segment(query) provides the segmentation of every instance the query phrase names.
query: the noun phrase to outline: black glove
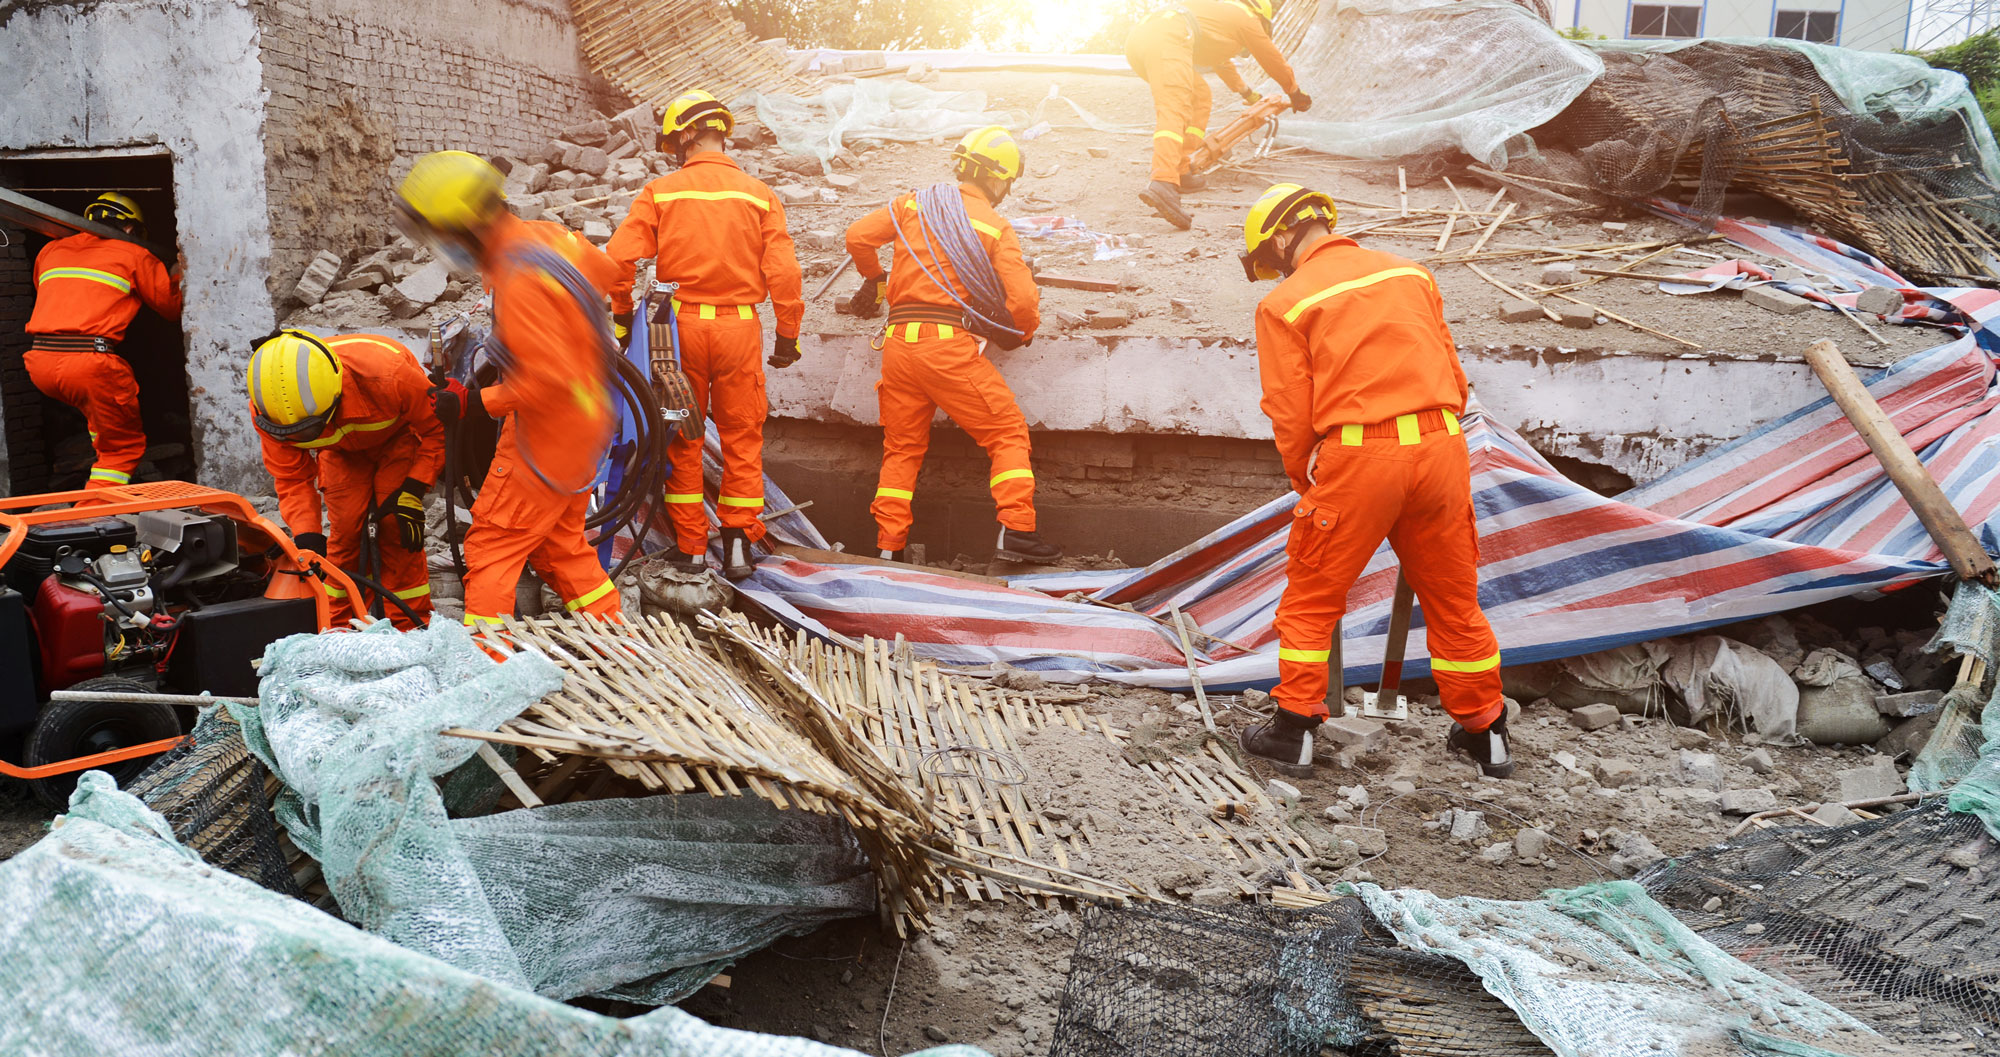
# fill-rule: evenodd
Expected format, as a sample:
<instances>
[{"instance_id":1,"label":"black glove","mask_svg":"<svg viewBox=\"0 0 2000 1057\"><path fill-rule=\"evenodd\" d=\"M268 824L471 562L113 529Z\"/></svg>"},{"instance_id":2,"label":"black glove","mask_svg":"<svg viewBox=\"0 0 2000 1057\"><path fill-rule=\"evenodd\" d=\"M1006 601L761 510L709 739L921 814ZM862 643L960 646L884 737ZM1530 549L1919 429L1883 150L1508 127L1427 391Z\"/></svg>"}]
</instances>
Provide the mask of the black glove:
<instances>
[{"instance_id":1,"label":"black glove","mask_svg":"<svg viewBox=\"0 0 2000 1057\"><path fill-rule=\"evenodd\" d=\"M423 496L430 486L407 477L403 484L382 501L376 512L376 519L395 531L403 550L412 553L421 553L423 546L425 519Z\"/></svg>"},{"instance_id":2,"label":"black glove","mask_svg":"<svg viewBox=\"0 0 2000 1057\"><path fill-rule=\"evenodd\" d=\"M861 286L846 304L848 313L863 318L872 318L880 314L882 297L883 278L864 279Z\"/></svg>"},{"instance_id":3,"label":"black glove","mask_svg":"<svg viewBox=\"0 0 2000 1057\"><path fill-rule=\"evenodd\" d=\"M1298 112L1304 112L1310 109L1311 97L1299 89L1288 94L1288 100L1293 111Z\"/></svg>"},{"instance_id":4,"label":"black glove","mask_svg":"<svg viewBox=\"0 0 2000 1057\"><path fill-rule=\"evenodd\" d=\"M327 553L328 542L326 536L321 533L313 532L296 535L292 540L295 548L316 553L324 557Z\"/></svg>"},{"instance_id":5,"label":"black glove","mask_svg":"<svg viewBox=\"0 0 2000 1057\"><path fill-rule=\"evenodd\" d=\"M629 338L634 319L634 313L630 312L613 314L612 318L614 325L614 336L621 345Z\"/></svg>"},{"instance_id":6,"label":"black glove","mask_svg":"<svg viewBox=\"0 0 2000 1057\"><path fill-rule=\"evenodd\" d=\"M448 429L462 420L475 416L486 417L478 387L469 389L457 379L448 379L433 385L429 391L437 419Z\"/></svg>"},{"instance_id":7,"label":"black glove","mask_svg":"<svg viewBox=\"0 0 2000 1057\"><path fill-rule=\"evenodd\" d=\"M772 352L767 362L773 368L784 369L797 362L801 357L797 336L787 337L781 335L775 337Z\"/></svg>"}]
</instances>

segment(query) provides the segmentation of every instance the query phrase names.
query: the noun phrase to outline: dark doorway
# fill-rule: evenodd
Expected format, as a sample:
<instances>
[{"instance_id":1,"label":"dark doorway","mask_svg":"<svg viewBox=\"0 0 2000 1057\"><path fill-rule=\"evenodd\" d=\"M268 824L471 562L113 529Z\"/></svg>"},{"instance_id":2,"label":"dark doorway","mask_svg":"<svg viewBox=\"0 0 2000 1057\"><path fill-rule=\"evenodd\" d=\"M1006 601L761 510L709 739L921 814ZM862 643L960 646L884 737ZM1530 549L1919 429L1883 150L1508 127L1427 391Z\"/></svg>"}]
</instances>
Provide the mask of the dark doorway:
<instances>
[{"instance_id":1,"label":"dark doorway","mask_svg":"<svg viewBox=\"0 0 2000 1057\"><path fill-rule=\"evenodd\" d=\"M82 414L34 388L22 360L29 343L24 329L34 300L33 261L50 238L15 228L3 230L8 246L0 249L0 411L4 411L9 493L19 495L82 487L93 458ZM117 190L137 200L147 220L147 240L161 247L178 246L171 157L163 153L125 153L83 150L34 152L0 159L0 185L78 215L96 194ZM139 387L148 451L133 480L191 479L194 468L184 334L181 326L142 307L118 352L132 364Z\"/></svg>"}]
</instances>

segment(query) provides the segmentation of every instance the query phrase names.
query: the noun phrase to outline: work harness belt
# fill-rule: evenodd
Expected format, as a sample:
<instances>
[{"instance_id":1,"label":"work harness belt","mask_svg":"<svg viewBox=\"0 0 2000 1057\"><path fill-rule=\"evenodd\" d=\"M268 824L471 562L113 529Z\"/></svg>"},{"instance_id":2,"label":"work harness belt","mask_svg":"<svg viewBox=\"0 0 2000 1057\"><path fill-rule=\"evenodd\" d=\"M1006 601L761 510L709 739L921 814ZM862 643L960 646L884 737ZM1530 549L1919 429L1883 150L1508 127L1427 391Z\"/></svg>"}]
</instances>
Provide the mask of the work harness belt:
<instances>
[{"instance_id":1,"label":"work harness belt","mask_svg":"<svg viewBox=\"0 0 2000 1057\"><path fill-rule=\"evenodd\" d=\"M965 284L969 300L960 298L951 285L925 265L901 225L893 202L889 214L898 240L928 279L964 310L968 330L987 339L1003 333L1016 339L1025 335L1015 327L1002 282L967 213L959 186L945 181L913 192L921 222L920 231L932 259L949 261L956 276ZM900 310L892 307L892 320Z\"/></svg>"}]
</instances>

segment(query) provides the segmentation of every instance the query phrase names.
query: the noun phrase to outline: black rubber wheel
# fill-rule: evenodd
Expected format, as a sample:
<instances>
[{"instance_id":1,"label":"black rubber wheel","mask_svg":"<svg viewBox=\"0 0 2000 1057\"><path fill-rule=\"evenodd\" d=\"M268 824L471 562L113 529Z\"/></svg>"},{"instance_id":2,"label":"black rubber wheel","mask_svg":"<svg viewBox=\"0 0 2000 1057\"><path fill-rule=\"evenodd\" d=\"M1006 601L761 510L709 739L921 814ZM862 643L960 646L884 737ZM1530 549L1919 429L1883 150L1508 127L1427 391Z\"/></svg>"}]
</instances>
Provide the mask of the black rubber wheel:
<instances>
[{"instance_id":1,"label":"black rubber wheel","mask_svg":"<svg viewBox=\"0 0 2000 1057\"><path fill-rule=\"evenodd\" d=\"M175 708L163 702L48 701L25 744L23 754L25 765L33 767L178 736L183 732ZM54 807L66 807L78 776L79 772L35 780L30 783L38 797ZM155 688L127 678L105 677L78 682L71 690L145 694L155 693ZM103 768L122 788L146 768L155 757L148 755Z\"/></svg>"}]
</instances>

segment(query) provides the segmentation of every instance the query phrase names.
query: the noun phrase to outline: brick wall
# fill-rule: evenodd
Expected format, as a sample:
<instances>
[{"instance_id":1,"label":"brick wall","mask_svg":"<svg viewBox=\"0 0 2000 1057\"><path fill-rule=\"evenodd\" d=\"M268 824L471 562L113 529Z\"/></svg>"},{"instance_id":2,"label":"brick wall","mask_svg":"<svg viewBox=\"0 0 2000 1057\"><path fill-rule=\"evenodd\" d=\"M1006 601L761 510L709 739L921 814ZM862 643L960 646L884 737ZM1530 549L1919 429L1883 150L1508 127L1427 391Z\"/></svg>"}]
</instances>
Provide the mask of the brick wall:
<instances>
[{"instance_id":1,"label":"brick wall","mask_svg":"<svg viewBox=\"0 0 2000 1057\"><path fill-rule=\"evenodd\" d=\"M9 244L0 248L0 407L4 407L5 442L5 471L11 485L10 494L20 495L47 490L48 461L46 457L42 397L28 377L22 359L29 342L24 329L33 304L32 264L25 231L0 225L0 237Z\"/></svg>"},{"instance_id":2,"label":"brick wall","mask_svg":"<svg viewBox=\"0 0 2000 1057\"><path fill-rule=\"evenodd\" d=\"M266 105L268 192L273 228L272 294L285 298L312 255L325 248L348 255L382 245L394 235L389 206L392 185L416 155L442 148L486 153L538 154L559 129L595 107L616 113L624 101L583 66L566 5L504 0L316 0L309 6L296 0L258 0Z\"/></svg>"}]
</instances>

